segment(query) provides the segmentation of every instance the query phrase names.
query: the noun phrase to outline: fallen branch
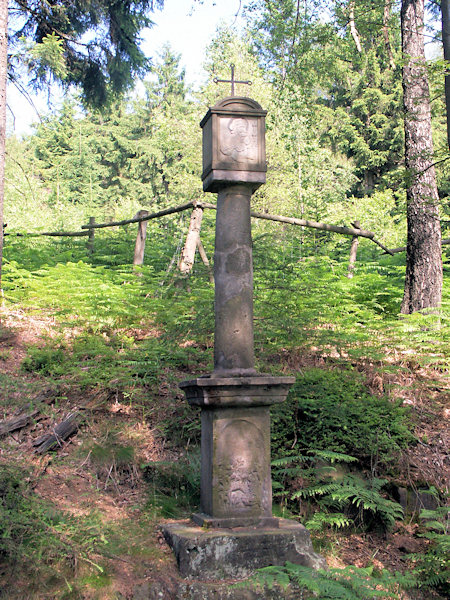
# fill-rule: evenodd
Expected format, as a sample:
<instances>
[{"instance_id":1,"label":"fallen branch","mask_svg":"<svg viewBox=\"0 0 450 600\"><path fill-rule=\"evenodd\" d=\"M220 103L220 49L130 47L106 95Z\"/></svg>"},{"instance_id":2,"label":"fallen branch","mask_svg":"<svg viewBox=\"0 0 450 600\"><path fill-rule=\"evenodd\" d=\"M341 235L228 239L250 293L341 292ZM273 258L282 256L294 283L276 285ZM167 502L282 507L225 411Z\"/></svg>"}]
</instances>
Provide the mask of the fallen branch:
<instances>
[{"instance_id":1,"label":"fallen branch","mask_svg":"<svg viewBox=\"0 0 450 600\"><path fill-rule=\"evenodd\" d=\"M386 252L388 252L393 255L397 253L405 252L407 248L406 246L389 250L386 250ZM450 238L445 238L447 239L442 239L441 244L442 246L450 244Z\"/></svg>"},{"instance_id":2,"label":"fallen branch","mask_svg":"<svg viewBox=\"0 0 450 600\"><path fill-rule=\"evenodd\" d=\"M323 223L290 217L286 217L278 215L263 214L252 211L250 213L252 217L267 220L291 224L304 227L317 229L325 231L329 231L345 235L363 237L369 239L381 247L385 252L392 253L382 243L375 239L375 234L369 231L352 227L336 226ZM216 205L208 203L198 202L197 206L210 209L217 209Z\"/></svg>"},{"instance_id":3,"label":"fallen branch","mask_svg":"<svg viewBox=\"0 0 450 600\"><path fill-rule=\"evenodd\" d=\"M12 419L6 421L0 422L0 436L6 435L6 434L23 428L30 424L39 412L39 409L35 409L28 413L22 414Z\"/></svg>"},{"instance_id":4,"label":"fallen branch","mask_svg":"<svg viewBox=\"0 0 450 600\"><path fill-rule=\"evenodd\" d=\"M153 213L147 214L149 215L139 217L135 217L128 219L107 223L82 225L81 228L84 229L94 229L125 225L133 223L138 223L156 218L163 216L180 212L196 206L196 205L200 206L201 205L193 201L188 202L188 203L174 207L169 208Z\"/></svg>"},{"instance_id":5,"label":"fallen branch","mask_svg":"<svg viewBox=\"0 0 450 600\"><path fill-rule=\"evenodd\" d=\"M6 233L3 235L7 235L19 237L36 237L40 236L61 237L77 237L90 235L88 231L72 232L68 232L60 231L58 232L46 232L24 233Z\"/></svg>"},{"instance_id":6,"label":"fallen branch","mask_svg":"<svg viewBox=\"0 0 450 600\"><path fill-rule=\"evenodd\" d=\"M32 445L36 448L35 452L42 454L57 445L61 447L61 442L77 431L78 428L81 421L81 412L77 410L77 411L71 413L60 423L54 428L52 433L48 433L35 440Z\"/></svg>"}]
</instances>

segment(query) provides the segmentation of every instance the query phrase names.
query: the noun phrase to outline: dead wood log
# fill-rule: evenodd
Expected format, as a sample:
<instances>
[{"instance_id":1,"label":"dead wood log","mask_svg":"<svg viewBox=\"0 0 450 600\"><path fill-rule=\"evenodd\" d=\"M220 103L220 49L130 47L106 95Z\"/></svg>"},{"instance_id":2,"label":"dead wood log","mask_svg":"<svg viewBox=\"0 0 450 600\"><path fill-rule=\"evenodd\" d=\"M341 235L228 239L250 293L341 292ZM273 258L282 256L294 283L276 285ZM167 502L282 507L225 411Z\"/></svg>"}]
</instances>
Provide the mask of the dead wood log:
<instances>
[{"instance_id":1,"label":"dead wood log","mask_svg":"<svg viewBox=\"0 0 450 600\"><path fill-rule=\"evenodd\" d=\"M6 434L23 428L30 424L35 418L40 412L38 407L30 412L22 414L6 421L0 422L0 436L6 435Z\"/></svg>"},{"instance_id":2,"label":"dead wood log","mask_svg":"<svg viewBox=\"0 0 450 600\"><path fill-rule=\"evenodd\" d=\"M18 237L37 237L41 236L58 237L73 237L88 236L89 232L85 231L75 232L68 232L61 231L57 232L46 232L24 233L6 233L3 235L10 235Z\"/></svg>"},{"instance_id":3,"label":"dead wood log","mask_svg":"<svg viewBox=\"0 0 450 600\"><path fill-rule=\"evenodd\" d=\"M356 235L352 237L349 261L347 277L349 278L353 278L353 273L357 255L357 251L359 243L359 237ZM355 228L360 229L360 225L359 221L352 222L352 224Z\"/></svg>"},{"instance_id":4,"label":"dead wood log","mask_svg":"<svg viewBox=\"0 0 450 600\"><path fill-rule=\"evenodd\" d=\"M91 228L90 228L88 232L88 236L87 249L89 255L91 256L94 252L95 233L95 229ZM89 220L89 224L94 226L95 222L95 217L90 217Z\"/></svg>"},{"instance_id":5,"label":"dead wood log","mask_svg":"<svg viewBox=\"0 0 450 600\"><path fill-rule=\"evenodd\" d=\"M200 237L198 239L197 246L200 256L203 262L207 268L208 270L209 279L211 283L214 283L214 278L211 266L205 251L202 243Z\"/></svg>"},{"instance_id":6,"label":"dead wood log","mask_svg":"<svg viewBox=\"0 0 450 600\"><path fill-rule=\"evenodd\" d=\"M36 453L42 454L56 446L61 446L61 442L67 439L71 435L76 432L82 420L82 415L80 411L76 410L68 415L66 418L52 429L52 433L48 433L34 440L33 444Z\"/></svg>"}]
</instances>

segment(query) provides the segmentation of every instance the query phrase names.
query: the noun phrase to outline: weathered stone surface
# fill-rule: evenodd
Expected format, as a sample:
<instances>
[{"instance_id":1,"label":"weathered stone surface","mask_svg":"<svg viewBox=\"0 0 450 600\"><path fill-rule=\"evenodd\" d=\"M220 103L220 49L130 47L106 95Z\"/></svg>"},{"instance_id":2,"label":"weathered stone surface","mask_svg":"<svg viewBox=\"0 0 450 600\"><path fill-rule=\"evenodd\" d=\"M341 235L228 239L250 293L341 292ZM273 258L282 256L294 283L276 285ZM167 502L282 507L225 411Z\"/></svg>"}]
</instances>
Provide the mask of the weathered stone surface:
<instances>
[{"instance_id":1,"label":"weathered stone surface","mask_svg":"<svg viewBox=\"0 0 450 600\"><path fill-rule=\"evenodd\" d=\"M246 186L231 186L220 191L218 195L218 206L216 216L216 230L214 264L215 294L215 331L214 354L214 370L224 373L231 373L237 369L255 374L254 340L253 333L253 275L250 207L251 188Z\"/></svg>"},{"instance_id":2,"label":"weathered stone surface","mask_svg":"<svg viewBox=\"0 0 450 600\"><path fill-rule=\"evenodd\" d=\"M222 377L214 373L207 377L200 377L182 382L178 385L186 394L187 401L192 405L208 408L215 407L219 408L253 406L267 406L283 402L286 398L290 388L295 381L295 377L289 376L283 376L275 377L267 375Z\"/></svg>"},{"instance_id":3,"label":"weathered stone surface","mask_svg":"<svg viewBox=\"0 0 450 600\"><path fill-rule=\"evenodd\" d=\"M284 400L294 377L263 377L200 378L181 384L190 403L202 406L202 431L201 514L193 518L197 524L213 527L262 526L274 525L272 518L272 497L270 467L270 420L269 405Z\"/></svg>"},{"instance_id":4,"label":"weathered stone surface","mask_svg":"<svg viewBox=\"0 0 450 600\"><path fill-rule=\"evenodd\" d=\"M270 421L269 406L258 407L228 408L202 411L202 463L201 486L201 509L203 513L218 518L234 518L242 519L240 525L245 526L245 518L272 517L272 501L270 467Z\"/></svg>"},{"instance_id":5,"label":"weathered stone surface","mask_svg":"<svg viewBox=\"0 0 450 600\"><path fill-rule=\"evenodd\" d=\"M242 97L229 97L218 102L215 106L210 108L200 124L203 130L203 169L202 178L204 191L211 192L216 192L228 185L244 183L253 191L266 181L265 132L265 117L266 113L257 102L251 99Z\"/></svg>"},{"instance_id":6,"label":"weathered stone surface","mask_svg":"<svg viewBox=\"0 0 450 600\"><path fill-rule=\"evenodd\" d=\"M251 575L256 569L271 565L283 565L287 561L297 564L318 568L325 565L324 559L314 552L311 543L309 533L304 526L294 521L280 519L278 528L263 529L249 528L239 528L232 530L217 530L210 531L194 526L190 523L170 523L163 526L162 530L165 538L174 551L181 575L192 579L217 580L229 578L244 579Z\"/></svg>"},{"instance_id":7,"label":"weathered stone surface","mask_svg":"<svg viewBox=\"0 0 450 600\"><path fill-rule=\"evenodd\" d=\"M227 583L212 583L193 581L181 581L175 587L171 584L168 588L163 582L150 582L136 586L133 595L133 600L298 600L302 597L304 600L311 597L303 592L303 596L300 596L300 590L291 588L283 589L276 585L271 588L257 588L249 584L245 587L236 587L233 582Z\"/></svg>"}]
</instances>

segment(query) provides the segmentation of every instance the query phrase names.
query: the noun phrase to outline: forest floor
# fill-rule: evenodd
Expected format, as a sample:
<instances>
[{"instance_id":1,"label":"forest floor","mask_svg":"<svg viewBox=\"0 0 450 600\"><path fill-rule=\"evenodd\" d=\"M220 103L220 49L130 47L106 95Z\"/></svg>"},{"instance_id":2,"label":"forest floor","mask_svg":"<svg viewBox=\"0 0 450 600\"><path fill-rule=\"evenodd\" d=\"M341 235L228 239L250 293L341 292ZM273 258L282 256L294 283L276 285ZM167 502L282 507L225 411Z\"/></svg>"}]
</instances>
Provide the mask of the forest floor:
<instances>
[{"instance_id":1,"label":"forest floor","mask_svg":"<svg viewBox=\"0 0 450 600\"><path fill-rule=\"evenodd\" d=\"M39 497L80 522L94 514L105 534L102 542L96 537L88 551L71 552L70 548L77 543L72 538L67 542L68 559L61 562L57 575L52 571L41 572L36 564L27 575L8 565L0 568L0 597L13 599L40 598L126 599L150 597L145 590L162 590L163 595L153 596L169 600L177 597L175 590L180 580L172 553L163 540L159 527L165 521L154 489L146 478L142 466L152 461L177 461L181 455L167 445L160 425L167 401L184 402L182 395L173 382L185 378L185 373L173 373L159 389L160 409L152 412L153 420L144 419L140 408L131 404L122 396L111 397L100 388L83 391L64 378L50 386L48 379L23 370L22 365L30 345L42 345L44 336L53 336L55 331L53 319L16 309L3 309L0 342L0 420L4 422L35 407L39 409L30 424L0 438L0 464L15 464L29 473L29 484ZM413 488L420 480L444 489L450 478L449 444L450 386L448 374L434 369L416 365L410 355L397 356L387 350L388 360L402 362L401 372L383 372L378 365L361 362L352 365L364 373L368 388L375 394L384 393L411 406L418 443L403 454L404 480L397 485ZM428 542L418 535L418 521L412 517L400 523L389 533L330 533L318 535L315 543L331 567L342 567L346 565L369 566L403 572L411 568L409 554L424 551ZM81 410L83 418L78 431L54 451L39 455L32 443L74 410ZM323 352L299 353L289 352L276 357L282 370L298 372L310 364L325 369L340 368L333 357ZM126 461L114 455L97 456L95 447L108 445L109 441L131 450ZM427 600L441 597L428 589L405 592L404 598Z\"/></svg>"}]
</instances>

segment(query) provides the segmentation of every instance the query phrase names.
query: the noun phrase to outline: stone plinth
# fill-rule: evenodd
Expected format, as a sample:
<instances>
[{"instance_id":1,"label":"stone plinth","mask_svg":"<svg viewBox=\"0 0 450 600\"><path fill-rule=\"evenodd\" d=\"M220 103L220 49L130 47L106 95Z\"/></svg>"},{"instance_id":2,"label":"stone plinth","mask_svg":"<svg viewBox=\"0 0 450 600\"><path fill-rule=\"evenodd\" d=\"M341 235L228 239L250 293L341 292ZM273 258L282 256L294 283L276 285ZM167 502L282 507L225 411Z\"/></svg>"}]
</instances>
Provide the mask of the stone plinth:
<instances>
[{"instance_id":1,"label":"stone plinth","mask_svg":"<svg viewBox=\"0 0 450 600\"><path fill-rule=\"evenodd\" d=\"M218 529L211 531L185 523L168 523L162 528L165 539L173 549L181 575L192 579L217 580L229 578L239 579L248 577L257 569L272 565L283 565L288 562L320 569L326 565L324 559L314 552L311 543L309 533L304 526L294 521L278 519L277 527L261 529L247 528L230 530Z\"/></svg>"},{"instance_id":2,"label":"stone plinth","mask_svg":"<svg viewBox=\"0 0 450 600\"><path fill-rule=\"evenodd\" d=\"M256 376L252 377L218 377L210 376L180 383L180 387L185 391L188 403L202 407L201 472L201 512L192 516L197 524L212 527L277 527L278 520L272 517L272 496L270 466L270 405L284 401L290 387L295 379L291 377Z\"/></svg>"}]
</instances>

